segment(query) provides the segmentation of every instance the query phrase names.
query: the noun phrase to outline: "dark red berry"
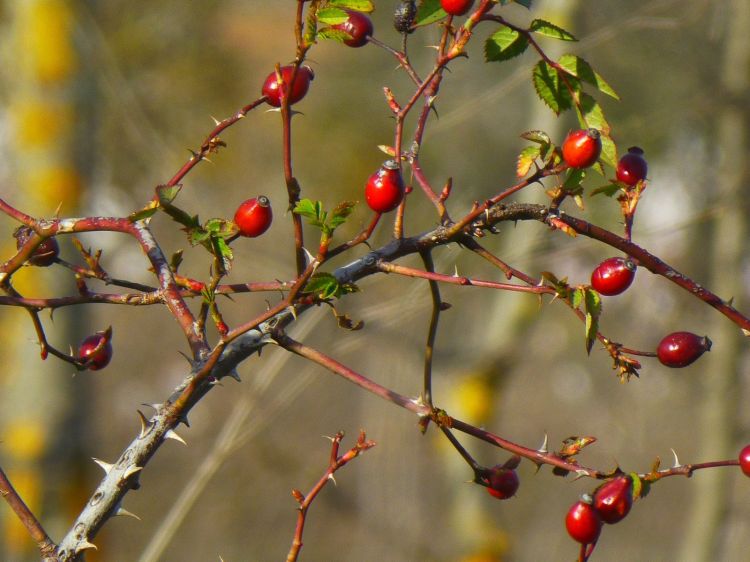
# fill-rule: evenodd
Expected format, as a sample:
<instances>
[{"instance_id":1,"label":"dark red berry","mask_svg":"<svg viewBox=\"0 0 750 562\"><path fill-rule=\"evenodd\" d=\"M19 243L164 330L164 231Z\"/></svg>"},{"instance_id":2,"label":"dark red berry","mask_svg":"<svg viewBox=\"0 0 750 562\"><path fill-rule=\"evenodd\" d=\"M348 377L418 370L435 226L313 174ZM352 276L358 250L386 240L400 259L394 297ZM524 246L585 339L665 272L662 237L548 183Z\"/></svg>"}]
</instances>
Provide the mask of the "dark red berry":
<instances>
[{"instance_id":1,"label":"dark red berry","mask_svg":"<svg viewBox=\"0 0 750 562\"><path fill-rule=\"evenodd\" d=\"M280 68L280 72L284 85L284 89L290 105L300 101L306 94L308 90L310 82L314 78L314 74L311 68L307 66L303 66L299 67L293 85L291 82L294 66L285 66ZM272 71L266 78L262 88L262 93L267 99L268 104L275 107L280 107L281 103L281 90L276 71Z\"/></svg>"},{"instance_id":2,"label":"dark red berry","mask_svg":"<svg viewBox=\"0 0 750 562\"><path fill-rule=\"evenodd\" d=\"M113 351L111 343L111 331L106 332L98 332L85 338L80 344L78 352L78 358L83 361L87 362L86 367L91 370L99 370L107 366L112 357Z\"/></svg>"},{"instance_id":3,"label":"dark red berry","mask_svg":"<svg viewBox=\"0 0 750 562\"><path fill-rule=\"evenodd\" d=\"M619 181L629 186L633 186L646 178L648 169L647 162L644 157L644 151L639 147L635 146L628 149L628 153L621 157L618 163L616 171L616 176Z\"/></svg>"},{"instance_id":4,"label":"dark red berry","mask_svg":"<svg viewBox=\"0 0 750 562\"><path fill-rule=\"evenodd\" d=\"M494 497L500 499L507 499L515 495L518 489L520 484L518 476L516 472L513 468L509 468L504 465L497 465L491 469L487 479L488 484L487 489L488 493Z\"/></svg>"},{"instance_id":5,"label":"dark red berry","mask_svg":"<svg viewBox=\"0 0 750 562\"><path fill-rule=\"evenodd\" d=\"M582 169L592 166L598 159L601 153L602 145L600 132L596 129L591 128L587 129L575 130L568 134L562 146L562 151L564 160L570 167Z\"/></svg>"},{"instance_id":6,"label":"dark red berry","mask_svg":"<svg viewBox=\"0 0 750 562\"><path fill-rule=\"evenodd\" d=\"M369 207L374 211L380 213L385 213L393 210L398 207L403 199L405 192L405 187L401 173L397 163L393 160L388 160L368 179L365 190L366 201Z\"/></svg>"},{"instance_id":7,"label":"dark red berry","mask_svg":"<svg viewBox=\"0 0 750 562\"><path fill-rule=\"evenodd\" d=\"M625 475L620 475L599 486L594 493L594 501L593 506L598 512L603 522L610 524L615 524L624 518L629 512L632 506L633 500L633 486L632 477Z\"/></svg>"},{"instance_id":8,"label":"dark red berry","mask_svg":"<svg viewBox=\"0 0 750 562\"><path fill-rule=\"evenodd\" d=\"M356 48L366 45L368 41L368 37L372 36L373 32L373 25L371 20L365 13L347 9L348 18L345 22L330 26L334 29L345 32L350 38L344 40L345 45Z\"/></svg>"},{"instance_id":9,"label":"dark red berry","mask_svg":"<svg viewBox=\"0 0 750 562\"><path fill-rule=\"evenodd\" d=\"M270 227L273 217L269 199L262 195L258 197L249 199L240 204L235 213L234 217L234 221L238 228L240 235L247 237L256 237L261 235Z\"/></svg>"},{"instance_id":10,"label":"dark red berry","mask_svg":"<svg viewBox=\"0 0 750 562\"><path fill-rule=\"evenodd\" d=\"M660 362L664 365L669 367L678 368L687 366L694 362L706 351L710 351L712 343L710 339L706 336L702 337L690 332L674 332L664 337L659 344L657 351L657 355Z\"/></svg>"},{"instance_id":11,"label":"dark red berry","mask_svg":"<svg viewBox=\"0 0 750 562\"><path fill-rule=\"evenodd\" d=\"M746 476L750 477L750 445L747 445L740 451L739 458L740 467L742 471Z\"/></svg>"},{"instance_id":12,"label":"dark red berry","mask_svg":"<svg viewBox=\"0 0 750 562\"><path fill-rule=\"evenodd\" d=\"M416 16L417 10L415 0L403 0L397 4L394 10L393 22L395 30L401 33L410 33L413 31L411 27Z\"/></svg>"},{"instance_id":13,"label":"dark red berry","mask_svg":"<svg viewBox=\"0 0 750 562\"><path fill-rule=\"evenodd\" d=\"M28 263L35 266L43 267L47 267L53 264L56 260L59 254L59 246L55 238L53 237L44 240L34 251L28 259ZM21 226L13 233L16 240L16 245L19 250L25 245L35 232L29 226Z\"/></svg>"},{"instance_id":14,"label":"dark red berry","mask_svg":"<svg viewBox=\"0 0 750 562\"><path fill-rule=\"evenodd\" d=\"M602 523L600 516L596 510L591 504L584 501L578 501L569 510L566 517L566 528L570 536L576 541L582 544L590 544L595 542L598 538L601 531Z\"/></svg>"},{"instance_id":15,"label":"dark red berry","mask_svg":"<svg viewBox=\"0 0 750 562\"><path fill-rule=\"evenodd\" d=\"M457 16L464 15L472 6L475 0L441 0L441 6L445 12L451 15Z\"/></svg>"},{"instance_id":16,"label":"dark red berry","mask_svg":"<svg viewBox=\"0 0 750 562\"><path fill-rule=\"evenodd\" d=\"M633 261L626 258L614 257L605 260L598 265L591 274L591 286L602 295L611 296L620 294L626 290L634 280L636 271L636 267Z\"/></svg>"}]
</instances>

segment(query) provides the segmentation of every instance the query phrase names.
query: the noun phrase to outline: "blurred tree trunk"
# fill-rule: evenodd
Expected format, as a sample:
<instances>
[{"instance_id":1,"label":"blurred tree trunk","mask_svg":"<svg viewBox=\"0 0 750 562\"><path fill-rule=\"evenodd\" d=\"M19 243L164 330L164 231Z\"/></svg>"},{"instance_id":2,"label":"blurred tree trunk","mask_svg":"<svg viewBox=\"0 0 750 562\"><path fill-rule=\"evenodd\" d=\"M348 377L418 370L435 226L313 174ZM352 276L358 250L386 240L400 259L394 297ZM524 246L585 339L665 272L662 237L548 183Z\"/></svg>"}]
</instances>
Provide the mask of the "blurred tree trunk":
<instances>
[{"instance_id":1,"label":"blurred tree trunk","mask_svg":"<svg viewBox=\"0 0 750 562\"><path fill-rule=\"evenodd\" d=\"M747 234L747 206L743 204L749 178L747 156L750 145L748 141L747 126L749 117L745 100L748 91L750 66L750 44L745 33L750 23L750 4L745 0L734 0L720 8L726 20L724 58L720 67L721 98L723 102L717 123L716 144L718 155L716 170L716 206L721 210L713 221L710 254L710 285L723 299L738 298L740 306L746 302L742 268L745 262ZM716 345L704 365L701 381L700 401L695 418L695 427L701 458L696 460L715 460L735 457L738 449L736 444L740 358L746 341L736 327L717 315L711 315L706 328ZM688 562L729 560L722 551L729 501L729 481L732 471L728 469L702 471L691 485L695 494L679 559Z\"/></svg>"},{"instance_id":2,"label":"blurred tree trunk","mask_svg":"<svg viewBox=\"0 0 750 562\"><path fill-rule=\"evenodd\" d=\"M37 217L51 217L59 206L62 215L75 214L82 183L82 166L75 153L81 119L79 102L81 65L75 41L77 3L66 0L25 0L3 2L7 17L5 75L9 108L7 118L11 131L3 148L9 163L3 196L20 209ZM14 485L54 539L70 523L72 510L80 509L81 498L75 496L76 469L72 459L80 456L73 446L78 429L73 421L85 410L86 399L81 394L81 380L71 378L74 368L52 357L42 363L33 328L26 312L20 309L5 308L0 319L0 329L4 339L4 367L0 381L3 403L0 413L0 461ZM59 266L46 268L25 268L13 277L14 285L24 295L40 296L67 291L62 282L72 285ZM36 549L28 534L9 510L2 509L0 515L3 519L0 558L7 561L37 558ZM64 350L77 344L77 333L66 315L58 312L53 325L46 312L41 317L47 328L50 341ZM10 256L15 249L14 239L7 236L3 245L3 255ZM69 258L69 246L61 240L62 255Z\"/></svg>"}]
</instances>

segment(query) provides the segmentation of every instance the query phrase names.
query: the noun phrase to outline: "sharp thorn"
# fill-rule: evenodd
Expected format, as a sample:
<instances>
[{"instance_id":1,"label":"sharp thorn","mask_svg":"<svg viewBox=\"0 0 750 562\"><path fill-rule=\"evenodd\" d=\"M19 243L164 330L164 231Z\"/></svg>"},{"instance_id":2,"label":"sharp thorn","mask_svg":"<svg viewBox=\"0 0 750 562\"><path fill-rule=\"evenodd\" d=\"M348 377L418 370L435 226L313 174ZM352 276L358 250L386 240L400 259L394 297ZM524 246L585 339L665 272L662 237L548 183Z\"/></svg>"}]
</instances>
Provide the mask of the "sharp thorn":
<instances>
[{"instance_id":1,"label":"sharp thorn","mask_svg":"<svg viewBox=\"0 0 750 562\"><path fill-rule=\"evenodd\" d=\"M327 478L333 482L335 486L337 486L337 482L333 474L330 474Z\"/></svg>"},{"instance_id":2,"label":"sharp thorn","mask_svg":"<svg viewBox=\"0 0 750 562\"><path fill-rule=\"evenodd\" d=\"M99 466L104 470L105 474L109 474L114 464L108 463L99 459L95 458L92 457L92 460Z\"/></svg>"},{"instance_id":3,"label":"sharp thorn","mask_svg":"<svg viewBox=\"0 0 750 562\"><path fill-rule=\"evenodd\" d=\"M549 452L548 449L548 437L547 433L545 433L543 442L539 449L537 451L541 453L547 454Z\"/></svg>"},{"instance_id":4,"label":"sharp thorn","mask_svg":"<svg viewBox=\"0 0 750 562\"><path fill-rule=\"evenodd\" d=\"M132 465L125 471L122 477L122 481L127 479L131 476L141 471L143 467L135 466L137 465Z\"/></svg>"},{"instance_id":5,"label":"sharp thorn","mask_svg":"<svg viewBox=\"0 0 750 562\"><path fill-rule=\"evenodd\" d=\"M143 413L139 410L137 410L141 424L141 429L139 437L141 439L146 436L150 428L150 424L148 420Z\"/></svg>"},{"instance_id":6,"label":"sharp thorn","mask_svg":"<svg viewBox=\"0 0 750 562\"><path fill-rule=\"evenodd\" d=\"M186 446L187 446L187 444L174 430L170 429L164 434L164 438L167 439L171 439L179 442Z\"/></svg>"},{"instance_id":7,"label":"sharp thorn","mask_svg":"<svg viewBox=\"0 0 750 562\"><path fill-rule=\"evenodd\" d=\"M133 513L128 511L121 507L119 507L115 510L114 515L117 516L126 516L131 517L140 521L142 519Z\"/></svg>"},{"instance_id":8,"label":"sharp thorn","mask_svg":"<svg viewBox=\"0 0 750 562\"><path fill-rule=\"evenodd\" d=\"M237 369L233 369L226 375L232 378L238 382L242 382L242 381L239 375L236 370Z\"/></svg>"},{"instance_id":9,"label":"sharp thorn","mask_svg":"<svg viewBox=\"0 0 750 562\"><path fill-rule=\"evenodd\" d=\"M84 550L91 549L98 550L98 548L92 543L84 539L78 543L75 549L75 552L78 553Z\"/></svg>"},{"instance_id":10,"label":"sharp thorn","mask_svg":"<svg viewBox=\"0 0 750 562\"><path fill-rule=\"evenodd\" d=\"M674 458L674 467L672 468L676 468L681 466L678 456L676 452L673 448L671 448Z\"/></svg>"},{"instance_id":11,"label":"sharp thorn","mask_svg":"<svg viewBox=\"0 0 750 562\"><path fill-rule=\"evenodd\" d=\"M210 116L211 118L217 126L222 122L220 121L213 116Z\"/></svg>"}]
</instances>

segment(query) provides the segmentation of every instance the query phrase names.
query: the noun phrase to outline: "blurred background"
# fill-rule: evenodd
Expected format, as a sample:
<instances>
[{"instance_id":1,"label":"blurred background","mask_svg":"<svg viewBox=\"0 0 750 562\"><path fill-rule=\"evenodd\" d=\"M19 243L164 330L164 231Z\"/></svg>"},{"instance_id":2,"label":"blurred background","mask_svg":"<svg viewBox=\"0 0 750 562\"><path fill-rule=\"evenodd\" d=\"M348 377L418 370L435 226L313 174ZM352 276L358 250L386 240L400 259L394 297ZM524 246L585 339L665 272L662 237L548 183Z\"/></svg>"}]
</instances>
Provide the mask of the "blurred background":
<instances>
[{"instance_id":1,"label":"blurred background","mask_svg":"<svg viewBox=\"0 0 750 562\"><path fill-rule=\"evenodd\" d=\"M502 503L471 483L472 471L434 428L421 436L413 416L277 349L266 349L239 369L244 382L225 381L194 410L181 434L190 446L167 442L141 476L142 489L127 495L124 507L142 519L116 518L104 527L88 560L280 560L287 554L297 517L290 489L309 490L325 469L331 443L323 437L344 429L348 448L362 427L379 445L336 475L338 485L326 488L310 510L301 559L313 561L512 561L573 560L578 550L563 528L566 510L594 481L565 479L522 462L518 496ZM296 2L221 0L23 0L1 1L0 197L34 216L126 215L150 199L154 187L171 177L219 120L258 97L265 75L294 57L293 21ZM583 327L564 305L540 306L535 296L444 286L443 298L454 306L442 316L435 359L435 402L452 414L527 446L539 446L547 434L552 448L572 434L599 438L579 458L587 466L645 472L655 460L693 462L733 458L750 437L750 377L746 347L736 326L668 282L641 269L627 293L605 301L601 328L610 338L638 349L654 349L664 334L681 329L710 335L715 345L709 356L677 372L645 359L641 377L620 385L604 351L584 352ZM591 62L623 98L620 103L599 96L621 153L634 144L647 152L650 182L636 217L635 241L749 313L746 207L750 57L750 5L744 0L535 1L532 12L512 4L500 13L521 26L540 16L573 31L580 43L540 42L552 57L571 51ZM186 373L185 344L166 309L91 305L42 314L50 341L65 350L90 333L113 325L115 354L105 371L77 373L53 358L41 362L32 326L24 310L0 309L4 367L0 376L0 464L56 541L61 538L102 475L90 457L112 462L140 429L136 410L164 399ZM515 182L515 157L525 144L519 133L540 128L559 141L577 123L571 113L557 119L535 96L531 83L532 52L501 65L483 63L482 42L493 26L481 25L465 59L452 63L421 149L422 166L435 186L453 177L452 216ZM344 199L361 199L364 182L385 158L376 145L393 143L393 123L381 92L386 84L403 101L412 88L389 55L372 45L357 50L323 40L309 54L317 76L294 121L294 167L305 196L331 206ZM593 561L741 561L750 549L750 482L734 467L660 481L622 523L605 528ZM237 240L230 283L292 278L294 265L283 178L279 115L259 108L221 137L229 146L187 176L179 204L202 218L230 217L241 200L263 193L272 199L277 219L264 238ZM327 309L310 311L290 333L406 396L419 395L430 302L427 284L380 275L361 282L362 293L339 302L339 310L366 324L360 332L343 332ZM588 282L591 269L615 252L582 237L573 239L535 224L506 224L483 242L506 262L533 275L549 270L575 284ZM83 246L103 249L102 265L114 277L152 284L145 257L131 240L118 234L80 235ZM185 249L183 273L205 280L210 266L203 248L191 248L172 222L158 215L151 224L166 252ZM17 289L27 296L75 294L75 284L66 269L25 269L13 278ZM27 532L1 507L0 559L11 562L38 558ZM499 272L453 246L434 252L437 270L500 280ZM239 295L221 308L230 326L251 319L278 295ZM417 192L409 200L407 235L435 226L434 209ZM586 197L586 218L617 231L620 227L616 201ZM410 37L410 55L424 76L439 32L431 27ZM375 0L375 36L394 47L401 41L390 22L395 0ZM506 452L461 438L473 455L488 466L506 461ZM370 220L361 203L340 236L351 236ZM4 218L4 260L13 253L13 221ZM544 189L534 186L517 199L545 202ZM79 260L69 238L62 238L62 258ZM381 224L372 245L386 243L390 229ZM342 264L368 251L364 246L335 262Z\"/></svg>"}]
</instances>

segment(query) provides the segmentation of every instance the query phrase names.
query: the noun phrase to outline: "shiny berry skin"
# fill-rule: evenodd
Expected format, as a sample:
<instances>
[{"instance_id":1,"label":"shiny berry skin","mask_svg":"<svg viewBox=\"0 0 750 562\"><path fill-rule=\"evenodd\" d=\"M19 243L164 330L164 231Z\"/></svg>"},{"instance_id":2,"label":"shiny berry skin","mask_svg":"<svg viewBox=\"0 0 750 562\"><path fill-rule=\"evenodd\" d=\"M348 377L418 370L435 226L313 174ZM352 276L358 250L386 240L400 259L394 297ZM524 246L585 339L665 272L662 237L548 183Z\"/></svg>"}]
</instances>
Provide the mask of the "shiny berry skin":
<instances>
[{"instance_id":1,"label":"shiny berry skin","mask_svg":"<svg viewBox=\"0 0 750 562\"><path fill-rule=\"evenodd\" d=\"M235 213L234 217L234 221L238 228L240 236L249 237L257 237L263 234L271 225L273 216L269 199L262 195L258 197L249 199L240 204Z\"/></svg>"},{"instance_id":2,"label":"shiny berry skin","mask_svg":"<svg viewBox=\"0 0 750 562\"><path fill-rule=\"evenodd\" d=\"M365 196L368 206L374 211L378 213L385 213L393 210L398 207L404 197L405 191L405 187L401 173L397 163L393 160L387 160L368 180L365 189Z\"/></svg>"},{"instance_id":3,"label":"shiny berry skin","mask_svg":"<svg viewBox=\"0 0 750 562\"><path fill-rule=\"evenodd\" d=\"M394 28L401 33L411 33L412 31L411 26L416 16L417 10L415 0L403 0L397 4L394 10L393 21Z\"/></svg>"},{"instance_id":4,"label":"shiny berry skin","mask_svg":"<svg viewBox=\"0 0 750 562\"><path fill-rule=\"evenodd\" d=\"M633 500L633 489L631 477L622 474L603 484L595 490L593 506L599 514L603 522L609 524L614 524L622 520L629 512L632 506Z\"/></svg>"},{"instance_id":5,"label":"shiny berry skin","mask_svg":"<svg viewBox=\"0 0 750 562\"><path fill-rule=\"evenodd\" d=\"M602 521L600 516L594 507L590 504L583 501L579 501L570 508L567 514L565 522L568 533L574 540L582 544L590 544L595 542L598 538L600 534L602 526Z\"/></svg>"},{"instance_id":6,"label":"shiny berry skin","mask_svg":"<svg viewBox=\"0 0 750 562\"><path fill-rule=\"evenodd\" d=\"M53 264L56 260L59 254L59 246L56 239L54 237L46 239L37 247L29 258L28 263L35 266L43 267L47 267ZM17 241L15 246L20 250L26 242L30 239L34 232L29 226L21 226L13 233Z\"/></svg>"},{"instance_id":7,"label":"shiny berry skin","mask_svg":"<svg viewBox=\"0 0 750 562\"><path fill-rule=\"evenodd\" d=\"M284 84L284 88L290 105L300 101L306 94L309 87L310 81L314 79L314 74L311 68L307 66L301 66L298 71L294 81L290 89L290 83L294 66L285 66L280 68L280 73ZM262 88L262 93L267 99L267 103L274 107L280 107L281 103L281 91L277 77L276 71L272 71L266 78Z\"/></svg>"},{"instance_id":8,"label":"shiny berry skin","mask_svg":"<svg viewBox=\"0 0 750 562\"><path fill-rule=\"evenodd\" d=\"M108 340L105 332L97 332L97 333L87 337L81 342L78 352L78 358L90 362L87 366L88 369L94 371L99 370L107 366L112 357L113 351L111 343L111 336Z\"/></svg>"},{"instance_id":9,"label":"shiny berry skin","mask_svg":"<svg viewBox=\"0 0 750 562\"><path fill-rule=\"evenodd\" d=\"M361 47L367 44L369 36L373 35L373 25L371 19L364 13L352 10L345 10L349 17L345 22L330 26L334 29L342 31L351 37L344 40L344 44L350 47L357 48Z\"/></svg>"},{"instance_id":10,"label":"shiny berry skin","mask_svg":"<svg viewBox=\"0 0 750 562\"><path fill-rule=\"evenodd\" d=\"M598 265L591 274L591 286L602 295L611 296L620 294L626 290L634 280L636 271L636 267L632 260L626 258L614 257L605 260Z\"/></svg>"},{"instance_id":11,"label":"shiny berry skin","mask_svg":"<svg viewBox=\"0 0 750 562\"><path fill-rule=\"evenodd\" d=\"M569 133L562 145L562 150L563 158L570 167L580 169L587 168L593 165L598 159L601 153L602 147L600 132L596 129L590 128L586 129L576 130Z\"/></svg>"},{"instance_id":12,"label":"shiny berry skin","mask_svg":"<svg viewBox=\"0 0 750 562\"><path fill-rule=\"evenodd\" d=\"M502 465L497 465L491 469L487 479L488 484L487 489L489 494L498 499L507 499L515 495L520 485L519 479L515 470L506 467Z\"/></svg>"},{"instance_id":13,"label":"shiny berry skin","mask_svg":"<svg viewBox=\"0 0 750 562\"><path fill-rule=\"evenodd\" d=\"M742 471L746 476L750 477L750 445L747 445L740 451L739 458L740 467Z\"/></svg>"},{"instance_id":14,"label":"shiny berry skin","mask_svg":"<svg viewBox=\"0 0 750 562\"><path fill-rule=\"evenodd\" d=\"M472 6L475 0L441 0L441 6L443 10L447 13L451 15L457 16L464 15Z\"/></svg>"},{"instance_id":15,"label":"shiny berry skin","mask_svg":"<svg viewBox=\"0 0 750 562\"><path fill-rule=\"evenodd\" d=\"M647 162L644 157L644 151L639 147L634 146L628 149L628 153L621 157L618 163L616 171L616 176L619 181L629 186L633 186L646 178L648 169Z\"/></svg>"},{"instance_id":16,"label":"shiny berry skin","mask_svg":"<svg viewBox=\"0 0 750 562\"><path fill-rule=\"evenodd\" d=\"M689 365L698 359L705 351L710 351L712 344L711 340L706 336L702 337L690 332L674 332L664 337L661 341L657 349L657 356L660 362L667 367L678 368L684 367Z\"/></svg>"}]
</instances>

